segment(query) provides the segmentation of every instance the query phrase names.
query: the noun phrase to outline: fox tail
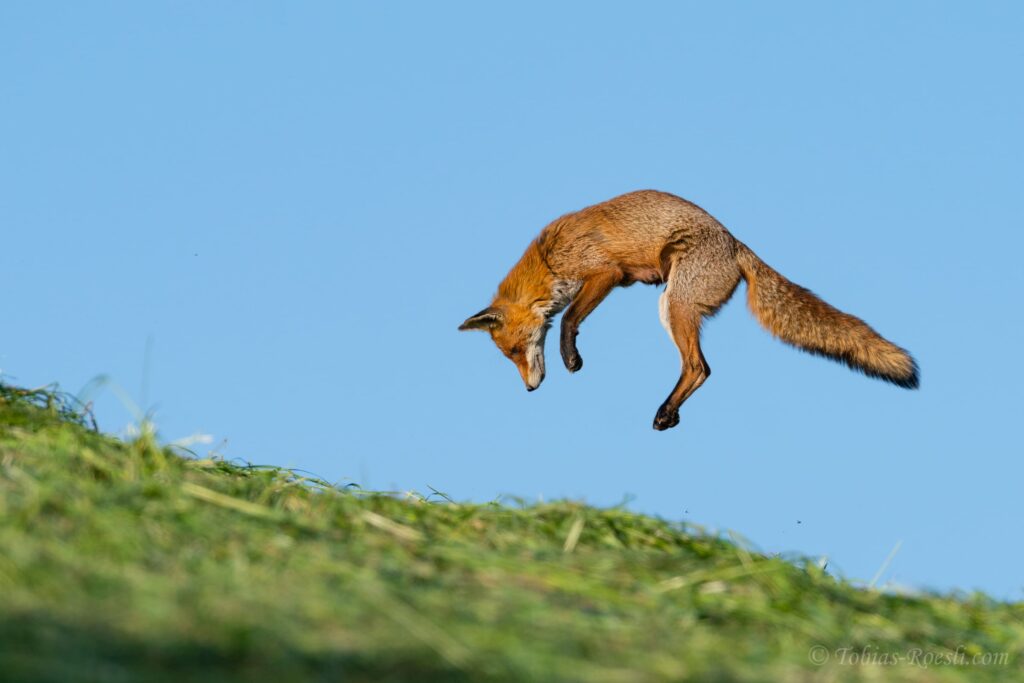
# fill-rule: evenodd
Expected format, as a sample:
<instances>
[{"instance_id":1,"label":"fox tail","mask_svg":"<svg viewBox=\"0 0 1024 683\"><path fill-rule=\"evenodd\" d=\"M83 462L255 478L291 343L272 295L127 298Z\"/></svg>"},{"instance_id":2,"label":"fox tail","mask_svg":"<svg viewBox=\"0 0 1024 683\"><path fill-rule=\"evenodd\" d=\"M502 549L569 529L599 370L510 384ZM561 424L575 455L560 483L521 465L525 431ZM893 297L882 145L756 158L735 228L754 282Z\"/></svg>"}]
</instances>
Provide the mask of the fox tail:
<instances>
[{"instance_id":1,"label":"fox tail","mask_svg":"<svg viewBox=\"0 0 1024 683\"><path fill-rule=\"evenodd\" d=\"M765 263L744 244L737 243L737 262L748 287L748 305L759 323L775 336L799 349L843 363L853 369L908 389L919 387L918 365L908 352L885 339L860 319L836 309L806 289L790 281Z\"/></svg>"}]
</instances>

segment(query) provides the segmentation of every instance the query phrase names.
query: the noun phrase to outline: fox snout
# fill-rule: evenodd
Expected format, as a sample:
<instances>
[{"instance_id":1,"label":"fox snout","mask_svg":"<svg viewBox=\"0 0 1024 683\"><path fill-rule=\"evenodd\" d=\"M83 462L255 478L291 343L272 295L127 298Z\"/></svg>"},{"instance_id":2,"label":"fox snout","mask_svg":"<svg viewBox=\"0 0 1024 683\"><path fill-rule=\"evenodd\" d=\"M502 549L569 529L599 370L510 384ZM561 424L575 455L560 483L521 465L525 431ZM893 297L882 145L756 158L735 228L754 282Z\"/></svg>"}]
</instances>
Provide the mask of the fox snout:
<instances>
[{"instance_id":1,"label":"fox snout","mask_svg":"<svg viewBox=\"0 0 1024 683\"><path fill-rule=\"evenodd\" d=\"M528 392L532 392L538 388L545 378L545 370L543 353L543 349L539 348L539 353L532 353L533 349L527 354L526 361L521 366L517 365Z\"/></svg>"},{"instance_id":2,"label":"fox snout","mask_svg":"<svg viewBox=\"0 0 1024 683\"><path fill-rule=\"evenodd\" d=\"M522 349L517 348L510 352L505 352L506 356L514 363L526 387L527 391L531 392L537 389L545 378L545 366L542 339L538 345L535 341Z\"/></svg>"}]
</instances>

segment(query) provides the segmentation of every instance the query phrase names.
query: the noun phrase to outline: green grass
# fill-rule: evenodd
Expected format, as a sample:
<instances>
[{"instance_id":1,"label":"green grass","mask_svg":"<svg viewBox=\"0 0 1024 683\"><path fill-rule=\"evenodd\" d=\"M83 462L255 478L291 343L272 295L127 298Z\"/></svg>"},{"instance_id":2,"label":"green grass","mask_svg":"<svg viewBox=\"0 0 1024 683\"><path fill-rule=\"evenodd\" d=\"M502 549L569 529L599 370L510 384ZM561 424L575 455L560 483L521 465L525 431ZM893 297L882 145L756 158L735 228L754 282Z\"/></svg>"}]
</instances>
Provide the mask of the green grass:
<instances>
[{"instance_id":1,"label":"green grass","mask_svg":"<svg viewBox=\"0 0 1024 683\"><path fill-rule=\"evenodd\" d=\"M0 681L634 681L715 680L814 681L999 681L1021 679L1024 644L1024 605L1001 603L980 595L905 597L859 588L827 575L809 560L769 557L700 530L617 509L599 509L571 502L530 505L468 504L342 489L283 470L188 458L159 445L149 432L129 443L98 433L57 394L0 387ZM944 655L967 660L959 664L855 664L838 662L842 648L874 657L920 651L919 663ZM1008 653L1006 663L978 667L967 663L976 654ZM831 652L823 667L809 660L814 645Z\"/></svg>"}]
</instances>

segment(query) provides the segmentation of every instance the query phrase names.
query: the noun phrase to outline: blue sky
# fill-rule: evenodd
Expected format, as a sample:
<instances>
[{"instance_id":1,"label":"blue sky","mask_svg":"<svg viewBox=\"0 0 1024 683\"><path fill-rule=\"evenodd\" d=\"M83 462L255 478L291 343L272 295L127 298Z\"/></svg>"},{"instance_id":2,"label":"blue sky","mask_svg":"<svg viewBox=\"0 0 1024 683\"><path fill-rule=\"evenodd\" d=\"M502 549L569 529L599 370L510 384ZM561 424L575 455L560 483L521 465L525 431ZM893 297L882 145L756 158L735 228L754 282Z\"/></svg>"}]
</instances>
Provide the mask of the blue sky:
<instances>
[{"instance_id":1,"label":"blue sky","mask_svg":"<svg viewBox=\"0 0 1024 683\"><path fill-rule=\"evenodd\" d=\"M869 580L898 540L903 545L881 580L914 586L987 590L1001 597L1022 599L1020 395L1022 206L1024 13L1019 3L797 3L532 4L126 3L5 3L0 10L0 208L4 286L0 366L7 381L32 386L55 382L74 393L103 373L154 414L164 439L211 433L225 457L292 466L368 487L444 491L458 500L489 500L501 495L579 498L737 531L765 550L824 555L845 575ZM582 372L568 376L550 336L548 380L532 395L485 335L456 332L458 323L487 304L499 281L543 225L560 214L639 187L667 190L701 204L775 268L914 352L923 370L921 391L906 392L785 347L763 332L745 309L742 290L705 328L704 349L714 375L683 408L679 428L656 434L649 423L677 377L677 354L658 321L656 288L639 286L614 292L581 328ZM109 388L96 396L100 425L117 432L133 418Z\"/></svg>"}]
</instances>

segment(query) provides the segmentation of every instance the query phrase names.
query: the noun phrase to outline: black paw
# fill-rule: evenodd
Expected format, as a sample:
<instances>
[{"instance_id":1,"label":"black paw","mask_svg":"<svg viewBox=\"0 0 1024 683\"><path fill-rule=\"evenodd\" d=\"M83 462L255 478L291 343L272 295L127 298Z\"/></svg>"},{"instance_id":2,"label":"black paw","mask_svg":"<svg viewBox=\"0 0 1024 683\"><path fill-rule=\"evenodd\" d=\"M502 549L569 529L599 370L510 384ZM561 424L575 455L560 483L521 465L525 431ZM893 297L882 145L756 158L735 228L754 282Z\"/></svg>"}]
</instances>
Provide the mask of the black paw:
<instances>
[{"instance_id":1,"label":"black paw","mask_svg":"<svg viewBox=\"0 0 1024 683\"><path fill-rule=\"evenodd\" d=\"M582 359L578 352L574 349L570 350L562 350L562 356L565 366L570 373L574 373L581 369L583 365Z\"/></svg>"},{"instance_id":2,"label":"black paw","mask_svg":"<svg viewBox=\"0 0 1024 683\"><path fill-rule=\"evenodd\" d=\"M565 366L570 373L576 372L582 368L583 363L576 346L575 340L579 332L572 327L566 325L563 318L563 326L561 331L560 344L561 355Z\"/></svg>"},{"instance_id":3,"label":"black paw","mask_svg":"<svg viewBox=\"0 0 1024 683\"><path fill-rule=\"evenodd\" d=\"M658 431L663 431L676 426L679 422L679 417L678 410L671 411L663 404L659 409L654 420L653 425L654 429Z\"/></svg>"}]
</instances>

